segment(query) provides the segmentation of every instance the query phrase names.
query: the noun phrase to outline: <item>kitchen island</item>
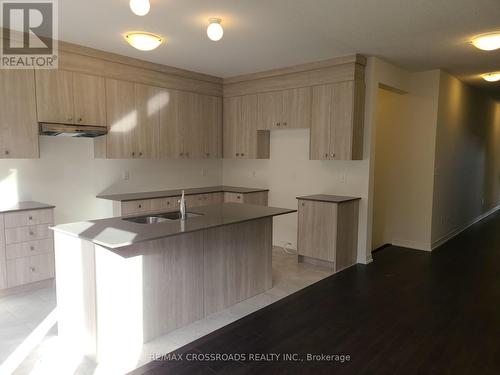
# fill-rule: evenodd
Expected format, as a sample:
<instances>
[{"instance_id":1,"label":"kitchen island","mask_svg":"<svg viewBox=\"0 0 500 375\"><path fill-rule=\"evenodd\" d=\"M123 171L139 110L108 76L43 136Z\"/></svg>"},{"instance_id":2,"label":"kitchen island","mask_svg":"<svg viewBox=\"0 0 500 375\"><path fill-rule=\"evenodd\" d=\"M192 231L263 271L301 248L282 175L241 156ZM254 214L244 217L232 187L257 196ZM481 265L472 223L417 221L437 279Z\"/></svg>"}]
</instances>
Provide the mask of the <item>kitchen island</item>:
<instances>
[{"instance_id":1,"label":"kitchen island","mask_svg":"<svg viewBox=\"0 0 500 375\"><path fill-rule=\"evenodd\" d=\"M272 217L294 212L296 210L232 203L225 203L188 209L189 217L184 222L175 218L175 214L155 215L153 219L143 216L113 218L55 226L55 261L57 281L57 296L59 319L59 335L82 354L89 355L100 361L122 355L151 340L267 290L272 287Z\"/></svg>"}]
</instances>

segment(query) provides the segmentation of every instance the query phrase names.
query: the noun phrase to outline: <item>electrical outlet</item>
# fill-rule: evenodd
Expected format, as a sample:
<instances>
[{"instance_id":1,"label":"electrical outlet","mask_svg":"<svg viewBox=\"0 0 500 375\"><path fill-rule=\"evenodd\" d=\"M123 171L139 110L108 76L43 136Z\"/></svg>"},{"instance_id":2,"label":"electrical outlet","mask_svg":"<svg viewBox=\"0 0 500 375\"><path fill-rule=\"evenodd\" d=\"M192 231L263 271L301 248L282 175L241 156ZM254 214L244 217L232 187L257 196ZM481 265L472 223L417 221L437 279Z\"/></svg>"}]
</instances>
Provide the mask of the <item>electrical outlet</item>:
<instances>
[{"instance_id":1,"label":"electrical outlet","mask_svg":"<svg viewBox=\"0 0 500 375\"><path fill-rule=\"evenodd\" d=\"M202 176L206 177L205 176L207 175L207 172L206 168L202 168Z\"/></svg>"},{"instance_id":2,"label":"electrical outlet","mask_svg":"<svg viewBox=\"0 0 500 375\"><path fill-rule=\"evenodd\" d=\"M341 183L345 184L346 182L346 176L345 172L344 172L340 174L340 183Z\"/></svg>"},{"instance_id":3,"label":"electrical outlet","mask_svg":"<svg viewBox=\"0 0 500 375\"><path fill-rule=\"evenodd\" d=\"M123 180L128 180L130 179L130 175L129 171L124 171L123 174Z\"/></svg>"},{"instance_id":4,"label":"electrical outlet","mask_svg":"<svg viewBox=\"0 0 500 375\"><path fill-rule=\"evenodd\" d=\"M256 175L256 171L253 171L252 175L255 179Z\"/></svg>"}]
</instances>

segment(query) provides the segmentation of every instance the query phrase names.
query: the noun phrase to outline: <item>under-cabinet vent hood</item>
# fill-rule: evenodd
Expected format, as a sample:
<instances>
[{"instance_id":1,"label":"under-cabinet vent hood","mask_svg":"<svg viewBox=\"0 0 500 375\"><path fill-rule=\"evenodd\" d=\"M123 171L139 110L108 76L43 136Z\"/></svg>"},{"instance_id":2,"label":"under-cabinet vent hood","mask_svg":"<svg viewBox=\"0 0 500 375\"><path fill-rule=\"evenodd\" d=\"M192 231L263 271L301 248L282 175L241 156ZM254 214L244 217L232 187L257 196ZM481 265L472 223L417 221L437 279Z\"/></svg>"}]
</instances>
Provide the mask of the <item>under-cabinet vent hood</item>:
<instances>
[{"instance_id":1,"label":"under-cabinet vent hood","mask_svg":"<svg viewBox=\"0 0 500 375\"><path fill-rule=\"evenodd\" d=\"M40 123L40 135L53 136L59 136L80 137L93 138L101 136L107 134L107 128L100 126L73 125L60 124L44 123Z\"/></svg>"}]
</instances>

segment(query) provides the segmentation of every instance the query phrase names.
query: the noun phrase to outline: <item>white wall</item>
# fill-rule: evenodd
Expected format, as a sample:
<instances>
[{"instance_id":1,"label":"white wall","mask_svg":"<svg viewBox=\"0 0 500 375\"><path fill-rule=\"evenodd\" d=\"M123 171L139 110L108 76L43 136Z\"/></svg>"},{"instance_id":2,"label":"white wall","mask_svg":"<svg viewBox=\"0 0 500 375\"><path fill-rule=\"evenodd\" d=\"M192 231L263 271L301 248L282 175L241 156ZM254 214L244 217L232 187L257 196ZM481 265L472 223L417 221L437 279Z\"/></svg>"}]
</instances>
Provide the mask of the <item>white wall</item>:
<instances>
[{"instance_id":1,"label":"white wall","mask_svg":"<svg viewBox=\"0 0 500 375\"><path fill-rule=\"evenodd\" d=\"M102 160L93 158L93 141L88 139L76 139L65 137L47 137L41 136L40 141L41 159L21 160L0 159L0 207L16 201L33 200L56 205L55 216L56 223L86 220L112 216L112 206L110 201L95 199L96 195L106 190L110 192L146 191L175 188L219 185L222 179L222 162L217 160ZM129 171L131 178L127 181L123 180L124 171ZM207 172L203 177L203 170Z\"/></svg>"},{"instance_id":2,"label":"white wall","mask_svg":"<svg viewBox=\"0 0 500 375\"><path fill-rule=\"evenodd\" d=\"M437 130L434 201L432 220L432 240L434 246L440 243L450 235L471 223L484 213L499 205L500 185L500 102L495 102L476 89L465 84L445 72L440 72L439 107L437 122Z\"/></svg>"},{"instance_id":3,"label":"white wall","mask_svg":"<svg viewBox=\"0 0 500 375\"><path fill-rule=\"evenodd\" d=\"M432 197L434 177L434 157L440 70L406 74L407 93L399 93L379 88L376 125L375 148L373 232L373 249L388 243L424 250L431 250L431 240Z\"/></svg>"}]
</instances>

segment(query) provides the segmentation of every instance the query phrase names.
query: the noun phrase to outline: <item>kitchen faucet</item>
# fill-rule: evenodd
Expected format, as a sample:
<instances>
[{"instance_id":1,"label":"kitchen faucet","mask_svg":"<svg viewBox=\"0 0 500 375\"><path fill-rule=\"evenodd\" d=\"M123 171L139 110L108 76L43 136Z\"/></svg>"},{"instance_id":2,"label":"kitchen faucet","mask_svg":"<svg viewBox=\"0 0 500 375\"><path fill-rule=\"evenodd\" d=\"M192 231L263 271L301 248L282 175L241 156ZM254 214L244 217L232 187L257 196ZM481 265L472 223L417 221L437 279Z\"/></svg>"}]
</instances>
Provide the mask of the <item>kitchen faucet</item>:
<instances>
[{"instance_id":1,"label":"kitchen faucet","mask_svg":"<svg viewBox=\"0 0 500 375\"><path fill-rule=\"evenodd\" d=\"M184 193L184 190L182 190L182 195L180 201L179 199L180 209L180 220L184 221L187 219L186 204Z\"/></svg>"}]
</instances>

